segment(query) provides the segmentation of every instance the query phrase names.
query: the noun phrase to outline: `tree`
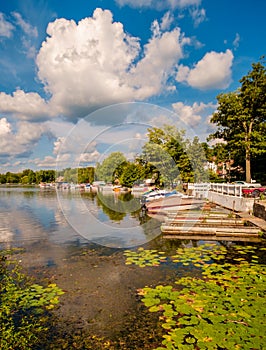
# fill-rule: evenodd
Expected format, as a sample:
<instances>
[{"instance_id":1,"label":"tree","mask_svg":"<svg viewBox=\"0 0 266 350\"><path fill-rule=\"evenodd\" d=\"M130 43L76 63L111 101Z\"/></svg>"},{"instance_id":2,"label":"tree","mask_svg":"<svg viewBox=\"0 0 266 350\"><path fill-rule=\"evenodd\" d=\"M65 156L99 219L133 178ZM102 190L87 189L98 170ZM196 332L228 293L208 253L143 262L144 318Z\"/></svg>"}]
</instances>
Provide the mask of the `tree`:
<instances>
[{"instance_id":1,"label":"tree","mask_svg":"<svg viewBox=\"0 0 266 350\"><path fill-rule=\"evenodd\" d=\"M194 182L207 182L209 179L207 168L207 161L204 148L198 137L194 137L194 138L191 143L188 141L187 151L187 155L189 156L190 163L192 167L193 171L193 174Z\"/></svg>"},{"instance_id":2,"label":"tree","mask_svg":"<svg viewBox=\"0 0 266 350\"><path fill-rule=\"evenodd\" d=\"M245 163L246 177L246 182L251 182L251 158L257 155L266 154L266 70L262 58L260 62L252 64L252 70L240 80L241 86L238 90L234 92L224 93L217 96L218 104L217 112L214 113L210 121L216 124L218 128L216 132L209 137L216 138L226 141L226 147L232 157L236 158L240 156L239 163L243 159Z\"/></svg>"},{"instance_id":3,"label":"tree","mask_svg":"<svg viewBox=\"0 0 266 350\"><path fill-rule=\"evenodd\" d=\"M92 183L94 179L94 167L87 167L85 168L79 168L78 171L78 183Z\"/></svg>"},{"instance_id":4,"label":"tree","mask_svg":"<svg viewBox=\"0 0 266 350\"><path fill-rule=\"evenodd\" d=\"M131 188L135 182L141 179L144 179L145 170L140 164L136 163L128 163L123 169L123 171L119 179L120 184L123 186L129 187Z\"/></svg>"},{"instance_id":5,"label":"tree","mask_svg":"<svg viewBox=\"0 0 266 350\"><path fill-rule=\"evenodd\" d=\"M119 178L122 173L122 171L123 165L127 165L127 161L124 155L120 152L113 152L101 163L103 164L97 163L95 170L95 178L98 180L102 180L108 182L113 182L116 180L115 179Z\"/></svg>"},{"instance_id":6,"label":"tree","mask_svg":"<svg viewBox=\"0 0 266 350\"><path fill-rule=\"evenodd\" d=\"M198 138L194 138L192 142L185 138L185 131L179 130L174 126L165 124L163 128L156 128L148 129L148 133L149 141L143 146L143 158L145 158L155 166L159 171L162 182L166 182L172 185L175 181L180 180L187 182L202 181L207 179L207 172L204 168L206 162L204 150Z\"/></svg>"},{"instance_id":7,"label":"tree","mask_svg":"<svg viewBox=\"0 0 266 350\"><path fill-rule=\"evenodd\" d=\"M55 171L53 170L40 170L36 172L36 181L37 183L44 182L51 182L55 181Z\"/></svg>"}]
</instances>

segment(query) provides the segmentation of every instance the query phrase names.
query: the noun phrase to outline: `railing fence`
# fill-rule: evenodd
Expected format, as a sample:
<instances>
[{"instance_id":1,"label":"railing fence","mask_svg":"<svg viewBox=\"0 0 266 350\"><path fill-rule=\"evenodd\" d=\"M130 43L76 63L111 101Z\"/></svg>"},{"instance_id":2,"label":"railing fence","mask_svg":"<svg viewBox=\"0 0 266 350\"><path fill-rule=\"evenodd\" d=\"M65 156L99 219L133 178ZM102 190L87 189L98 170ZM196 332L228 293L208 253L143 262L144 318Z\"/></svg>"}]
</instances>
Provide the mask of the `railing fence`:
<instances>
[{"instance_id":1,"label":"railing fence","mask_svg":"<svg viewBox=\"0 0 266 350\"><path fill-rule=\"evenodd\" d=\"M188 185L188 189L190 193L194 196L202 198L207 198L208 196L208 192L210 191L232 196L238 197L242 197L242 190L243 186L241 185L230 184L224 183L189 183Z\"/></svg>"}]
</instances>

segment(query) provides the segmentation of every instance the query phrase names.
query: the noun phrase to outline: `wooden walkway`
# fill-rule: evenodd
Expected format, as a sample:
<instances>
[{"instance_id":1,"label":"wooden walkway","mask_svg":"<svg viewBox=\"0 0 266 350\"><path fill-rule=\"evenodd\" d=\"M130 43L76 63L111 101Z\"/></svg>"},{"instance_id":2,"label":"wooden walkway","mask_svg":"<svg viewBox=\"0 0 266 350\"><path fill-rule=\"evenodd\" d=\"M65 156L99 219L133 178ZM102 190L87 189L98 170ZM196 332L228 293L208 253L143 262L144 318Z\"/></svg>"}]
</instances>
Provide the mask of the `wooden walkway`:
<instances>
[{"instance_id":1,"label":"wooden walkway","mask_svg":"<svg viewBox=\"0 0 266 350\"><path fill-rule=\"evenodd\" d=\"M266 231L266 224L265 220L244 213L220 212L210 209L212 210L202 212L198 214L191 212L181 214L173 211L169 211L161 226L161 230L164 238L179 239L210 240L229 241L236 241L261 242L261 233Z\"/></svg>"},{"instance_id":2,"label":"wooden walkway","mask_svg":"<svg viewBox=\"0 0 266 350\"><path fill-rule=\"evenodd\" d=\"M244 219L256 226L260 228L261 230L266 232L266 221L260 218L250 215L247 213L237 213L237 215L243 219Z\"/></svg>"}]
</instances>

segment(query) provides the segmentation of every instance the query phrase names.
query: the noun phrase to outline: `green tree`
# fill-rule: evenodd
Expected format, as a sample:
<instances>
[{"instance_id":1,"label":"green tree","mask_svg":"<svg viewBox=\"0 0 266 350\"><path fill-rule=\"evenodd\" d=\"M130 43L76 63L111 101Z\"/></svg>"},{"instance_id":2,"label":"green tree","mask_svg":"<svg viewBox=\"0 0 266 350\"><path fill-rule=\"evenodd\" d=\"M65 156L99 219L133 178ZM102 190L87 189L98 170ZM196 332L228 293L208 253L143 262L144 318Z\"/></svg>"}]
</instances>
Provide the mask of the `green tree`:
<instances>
[{"instance_id":1,"label":"green tree","mask_svg":"<svg viewBox=\"0 0 266 350\"><path fill-rule=\"evenodd\" d=\"M4 174L0 174L0 182L1 184L5 184L7 182L6 175Z\"/></svg>"},{"instance_id":2,"label":"green tree","mask_svg":"<svg viewBox=\"0 0 266 350\"><path fill-rule=\"evenodd\" d=\"M6 174L6 183L19 183L20 179L20 178L19 174L8 172Z\"/></svg>"},{"instance_id":3,"label":"green tree","mask_svg":"<svg viewBox=\"0 0 266 350\"><path fill-rule=\"evenodd\" d=\"M163 128L155 128L148 129L148 133L149 141L143 146L143 158L146 159L156 167L160 174L161 181L171 184L179 179L186 182L202 181L208 179L207 172L204 168L206 165L206 159L204 149L199 141L200 140L196 137L191 141L185 138L185 130L178 130L175 126L169 125L164 125Z\"/></svg>"},{"instance_id":4,"label":"green tree","mask_svg":"<svg viewBox=\"0 0 266 350\"><path fill-rule=\"evenodd\" d=\"M137 163L128 163L128 164L124 166L123 171L119 179L120 184L124 186L129 187L131 188L135 182L141 179L143 180L144 179L145 171L144 167Z\"/></svg>"},{"instance_id":5,"label":"green tree","mask_svg":"<svg viewBox=\"0 0 266 350\"><path fill-rule=\"evenodd\" d=\"M147 142L143 148L143 154L146 160L153 165L152 173L152 177L156 183L161 184L168 184L171 186L178 176L179 175L179 171L173 159L170 155L166 148L161 144Z\"/></svg>"},{"instance_id":6,"label":"green tree","mask_svg":"<svg viewBox=\"0 0 266 350\"><path fill-rule=\"evenodd\" d=\"M55 180L55 171L53 170L40 170L36 172L36 183L45 182L54 182Z\"/></svg>"},{"instance_id":7,"label":"green tree","mask_svg":"<svg viewBox=\"0 0 266 350\"><path fill-rule=\"evenodd\" d=\"M207 161L204 149L198 137L194 137L194 139L189 144L187 148L187 152L193 171L194 182L207 182L209 179L207 168Z\"/></svg>"},{"instance_id":8,"label":"green tree","mask_svg":"<svg viewBox=\"0 0 266 350\"><path fill-rule=\"evenodd\" d=\"M214 113L210 121L216 124L219 129L209 137L225 140L227 149L235 159L240 154L245 163L246 177L246 182L251 182L251 159L257 155L266 154L266 70L262 58L260 62L252 64L252 70L240 80L241 86L238 90L234 92L224 93L217 96L218 104L217 112ZM237 162L241 162L240 158Z\"/></svg>"},{"instance_id":9,"label":"green tree","mask_svg":"<svg viewBox=\"0 0 266 350\"><path fill-rule=\"evenodd\" d=\"M36 175L34 171L30 169L25 169L25 171L24 169L20 175L21 177L21 183L26 184L31 184L36 182Z\"/></svg>"},{"instance_id":10,"label":"green tree","mask_svg":"<svg viewBox=\"0 0 266 350\"><path fill-rule=\"evenodd\" d=\"M78 179L78 172L76 168L72 169L70 168L66 168L64 171L64 176L63 174L64 180L64 181L69 183L74 182L72 183L77 183Z\"/></svg>"},{"instance_id":11,"label":"green tree","mask_svg":"<svg viewBox=\"0 0 266 350\"><path fill-rule=\"evenodd\" d=\"M86 168L79 168L78 171L78 183L92 183L94 179L94 167L88 167Z\"/></svg>"},{"instance_id":12,"label":"green tree","mask_svg":"<svg viewBox=\"0 0 266 350\"><path fill-rule=\"evenodd\" d=\"M95 170L95 178L98 180L102 180L106 182L111 182L113 183L116 179L120 177L122 173L123 166L127 164L127 161L123 153L119 152L112 152L101 164L97 163Z\"/></svg>"}]
</instances>

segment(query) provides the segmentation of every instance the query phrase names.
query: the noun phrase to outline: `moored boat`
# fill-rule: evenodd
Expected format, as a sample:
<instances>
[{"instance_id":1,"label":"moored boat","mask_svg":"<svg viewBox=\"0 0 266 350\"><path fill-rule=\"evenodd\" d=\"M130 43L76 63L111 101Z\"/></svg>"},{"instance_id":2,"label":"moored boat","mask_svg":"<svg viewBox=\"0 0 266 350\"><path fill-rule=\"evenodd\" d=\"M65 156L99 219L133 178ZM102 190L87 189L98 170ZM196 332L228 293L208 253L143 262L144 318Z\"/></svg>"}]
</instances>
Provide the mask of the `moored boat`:
<instances>
[{"instance_id":1,"label":"moored boat","mask_svg":"<svg viewBox=\"0 0 266 350\"><path fill-rule=\"evenodd\" d=\"M168 209L169 210L174 210L179 211L196 209L204 205L205 201L205 200L185 195L181 193L175 193L167 195L166 195L160 198L144 202L143 204L148 212L149 213L157 213L167 214Z\"/></svg>"},{"instance_id":2,"label":"moored boat","mask_svg":"<svg viewBox=\"0 0 266 350\"><path fill-rule=\"evenodd\" d=\"M170 191L166 190L152 189L152 190L145 192L142 197L142 201L146 202L145 203L158 199L164 198L172 195L177 194L177 192L176 190Z\"/></svg>"}]
</instances>

